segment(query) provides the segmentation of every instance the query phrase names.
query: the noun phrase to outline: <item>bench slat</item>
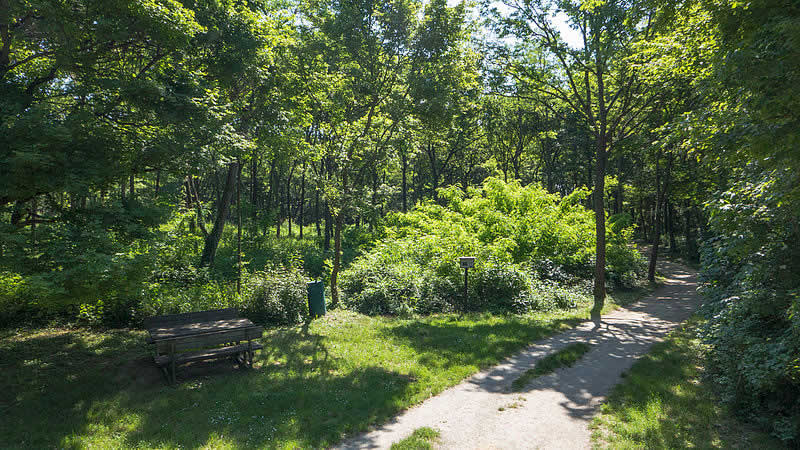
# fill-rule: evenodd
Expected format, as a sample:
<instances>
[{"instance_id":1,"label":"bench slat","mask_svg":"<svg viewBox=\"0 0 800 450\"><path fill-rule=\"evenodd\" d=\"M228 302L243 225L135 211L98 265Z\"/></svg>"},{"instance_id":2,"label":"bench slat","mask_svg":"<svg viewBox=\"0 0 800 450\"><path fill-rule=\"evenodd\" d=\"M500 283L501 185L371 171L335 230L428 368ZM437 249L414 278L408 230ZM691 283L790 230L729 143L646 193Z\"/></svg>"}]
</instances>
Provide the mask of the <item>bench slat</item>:
<instances>
[{"instance_id":1,"label":"bench slat","mask_svg":"<svg viewBox=\"0 0 800 450\"><path fill-rule=\"evenodd\" d=\"M226 308L221 309L159 316L155 316L144 319L144 328L148 329L155 328L162 328L185 324L203 322L208 322L217 320L238 319L238 312L237 308Z\"/></svg>"},{"instance_id":2,"label":"bench slat","mask_svg":"<svg viewBox=\"0 0 800 450\"><path fill-rule=\"evenodd\" d=\"M156 343L158 354L164 354L169 353L173 344L176 352L180 352L210 346L225 344L238 341L245 341L262 338L264 327L254 326L237 330L203 334L189 335L167 341L160 341Z\"/></svg>"},{"instance_id":3,"label":"bench slat","mask_svg":"<svg viewBox=\"0 0 800 450\"><path fill-rule=\"evenodd\" d=\"M175 356L175 363L179 364L187 362L218 358L223 356L245 352L249 350L248 344L240 344L238 345L204 350L196 352L190 352L179 354ZM154 358L156 366L163 367L171 363L169 355L162 355ZM263 345L253 342L252 345L252 351L263 349Z\"/></svg>"},{"instance_id":4,"label":"bench slat","mask_svg":"<svg viewBox=\"0 0 800 450\"><path fill-rule=\"evenodd\" d=\"M248 319L238 317L237 308L227 308L215 310L151 317L145 320L144 324L150 334L146 342L154 345L155 353L154 360L157 366L162 367L171 385L176 382L176 365L191 361L213 359L240 353L240 361L248 367L252 367L253 351L263 349L263 345L252 341L262 337L264 331L263 327L253 325Z\"/></svg>"}]
</instances>

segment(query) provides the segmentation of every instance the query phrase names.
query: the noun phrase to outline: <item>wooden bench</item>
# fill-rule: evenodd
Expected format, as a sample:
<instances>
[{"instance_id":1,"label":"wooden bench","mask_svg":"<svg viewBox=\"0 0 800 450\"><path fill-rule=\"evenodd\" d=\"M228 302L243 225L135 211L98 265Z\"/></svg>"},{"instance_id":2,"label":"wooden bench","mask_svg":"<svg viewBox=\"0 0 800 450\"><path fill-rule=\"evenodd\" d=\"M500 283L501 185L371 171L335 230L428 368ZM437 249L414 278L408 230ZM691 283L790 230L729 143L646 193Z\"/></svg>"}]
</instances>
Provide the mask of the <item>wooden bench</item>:
<instances>
[{"instance_id":1,"label":"wooden bench","mask_svg":"<svg viewBox=\"0 0 800 450\"><path fill-rule=\"evenodd\" d=\"M250 320L238 317L238 312L236 308L157 316L146 319L143 324L150 334L146 341L153 346L155 364L162 369L169 382L176 383L175 370L176 365L188 362L215 359L232 356L244 367L252 367L253 354L255 350L263 349L262 345L253 341L262 337L263 327L254 325Z\"/></svg>"}]
</instances>

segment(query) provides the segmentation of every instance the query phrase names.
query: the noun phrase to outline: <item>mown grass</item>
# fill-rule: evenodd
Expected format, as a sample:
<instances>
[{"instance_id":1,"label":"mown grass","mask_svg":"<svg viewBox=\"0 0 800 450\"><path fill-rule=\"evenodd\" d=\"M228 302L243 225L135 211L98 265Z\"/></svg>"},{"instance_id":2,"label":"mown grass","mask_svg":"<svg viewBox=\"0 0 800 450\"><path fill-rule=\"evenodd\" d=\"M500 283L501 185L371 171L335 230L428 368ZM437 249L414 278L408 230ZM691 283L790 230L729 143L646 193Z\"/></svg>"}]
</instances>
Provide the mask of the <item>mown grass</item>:
<instances>
[{"instance_id":1,"label":"mown grass","mask_svg":"<svg viewBox=\"0 0 800 450\"><path fill-rule=\"evenodd\" d=\"M512 382L512 390L519 391L525 388L534 379L553 372L559 368L570 367L576 363L582 356L590 350L591 345L581 342L570 344L564 348L557 351L540 359L533 368L527 370L519 377Z\"/></svg>"},{"instance_id":2,"label":"mown grass","mask_svg":"<svg viewBox=\"0 0 800 450\"><path fill-rule=\"evenodd\" d=\"M105 448L240 448L318 448L328 446L371 425L384 422L402 410L440 392L539 339L573 326L589 317L589 304L578 309L521 316L495 316L487 314L445 315L406 319L365 316L340 309L306 325L268 330L263 339L264 351L257 353L254 370L237 370L230 361L179 367L177 387L167 387L160 372L153 366L143 330L96 331L54 328L0 331L0 441L4 447L50 448L100 447Z\"/></svg>"},{"instance_id":3,"label":"mown grass","mask_svg":"<svg viewBox=\"0 0 800 450\"><path fill-rule=\"evenodd\" d=\"M417 429L408 437L396 443L392 444L391 450L428 450L433 448L433 444L439 438L440 434L438 431L428 427L422 427Z\"/></svg>"},{"instance_id":4,"label":"mown grass","mask_svg":"<svg viewBox=\"0 0 800 450\"><path fill-rule=\"evenodd\" d=\"M702 346L696 336L696 330L700 320L696 316L670 334L665 341L657 344L626 373L621 384L616 386L592 423L594 447L599 448L632 449L734 448L748 449L757 448L762 449L783 448L780 442L734 419L726 408L722 407L709 386L702 379L703 365Z\"/></svg>"}]
</instances>

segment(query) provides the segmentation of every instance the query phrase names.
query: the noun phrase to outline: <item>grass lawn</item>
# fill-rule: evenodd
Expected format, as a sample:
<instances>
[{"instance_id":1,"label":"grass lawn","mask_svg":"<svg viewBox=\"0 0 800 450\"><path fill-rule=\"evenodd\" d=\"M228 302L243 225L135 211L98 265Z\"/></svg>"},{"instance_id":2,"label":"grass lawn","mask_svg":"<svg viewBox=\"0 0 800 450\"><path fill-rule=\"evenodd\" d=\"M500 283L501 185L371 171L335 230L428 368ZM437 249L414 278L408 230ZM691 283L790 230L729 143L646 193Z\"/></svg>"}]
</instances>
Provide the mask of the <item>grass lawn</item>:
<instances>
[{"instance_id":1,"label":"grass lawn","mask_svg":"<svg viewBox=\"0 0 800 450\"><path fill-rule=\"evenodd\" d=\"M372 424L383 422L402 410L450 387L477 371L494 364L532 342L569 327L588 317L589 304L575 310L525 316L441 315L415 319L368 317L340 309L307 325L268 330L263 339L264 350L257 353L254 370L237 370L233 362L201 363L179 368L177 387L167 387L160 372L152 363L144 332L127 330L105 331L50 329L0 331L0 441L3 447L66 448L98 446L103 448L252 447L283 448L325 447ZM617 296L620 303L626 303L645 292Z\"/></svg>"},{"instance_id":2,"label":"grass lawn","mask_svg":"<svg viewBox=\"0 0 800 450\"><path fill-rule=\"evenodd\" d=\"M433 448L433 444L437 441L440 435L438 431L428 427L423 427L417 429L408 437L392 445L390 450L428 450Z\"/></svg>"},{"instance_id":3,"label":"grass lawn","mask_svg":"<svg viewBox=\"0 0 800 450\"><path fill-rule=\"evenodd\" d=\"M541 376L551 373L560 368L573 366L581 357L592 348L589 344L581 342L576 342L556 352L541 358L536 364L534 368L529 369L518 378L512 382L512 389L515 391L520 391L526 387L532 380Z\"/></svg>"},{"instance_id":4,"label":"grass lawn","mask_svg":"<svg viewBox=\"0 0 800 450\"><path fill-rule=\"evenodd\" d=\"M649 354L643 357L627 372L623 382L616 386L592 424L594 445L599 448L632 449L735 448L748 449L758 448L763 449L784 448L781 442L737 421L726 408L722 407L708 385L702 382L702 347L695 333L699 320L696 316L671 333L665 341L655 345Z\"/></svg>"}]
</instances>

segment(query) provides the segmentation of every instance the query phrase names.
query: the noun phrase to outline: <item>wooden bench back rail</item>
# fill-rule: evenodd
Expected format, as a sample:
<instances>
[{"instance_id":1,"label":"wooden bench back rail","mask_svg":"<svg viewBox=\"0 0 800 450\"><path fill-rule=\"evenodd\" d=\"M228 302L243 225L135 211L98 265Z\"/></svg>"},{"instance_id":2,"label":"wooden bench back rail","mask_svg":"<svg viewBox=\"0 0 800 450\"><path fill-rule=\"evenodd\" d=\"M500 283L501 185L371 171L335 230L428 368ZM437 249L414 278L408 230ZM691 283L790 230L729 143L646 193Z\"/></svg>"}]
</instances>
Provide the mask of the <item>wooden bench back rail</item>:
<instances>
[{"instance_id":1,"label":"wooden bench back rail","mask_svg":"<svg viewBox=\"0 0 800 450\"><path fill-rule=\"evenodd\" d=\"M163 328L186 324L221 320L234 319L238 318L238 312L237 308L228 308L213 310L187 313L167 315L150 317L144 320L144 329L159 328Z\"/></svg>"},{"instance_id":2,"label":"wooden bench back rail","mask_svg":"<svg viewBox=\"0 0 800 450\"><path fill-rule=\"evenodd\" d=\"M261 338L264 331L263 327L251 327L234 330L229 330L190 335L161 340L156 343L157 350L157 354L167 354L171 352L181 352L211 346L251 340Z\"/></svg>"}]
</instances>

